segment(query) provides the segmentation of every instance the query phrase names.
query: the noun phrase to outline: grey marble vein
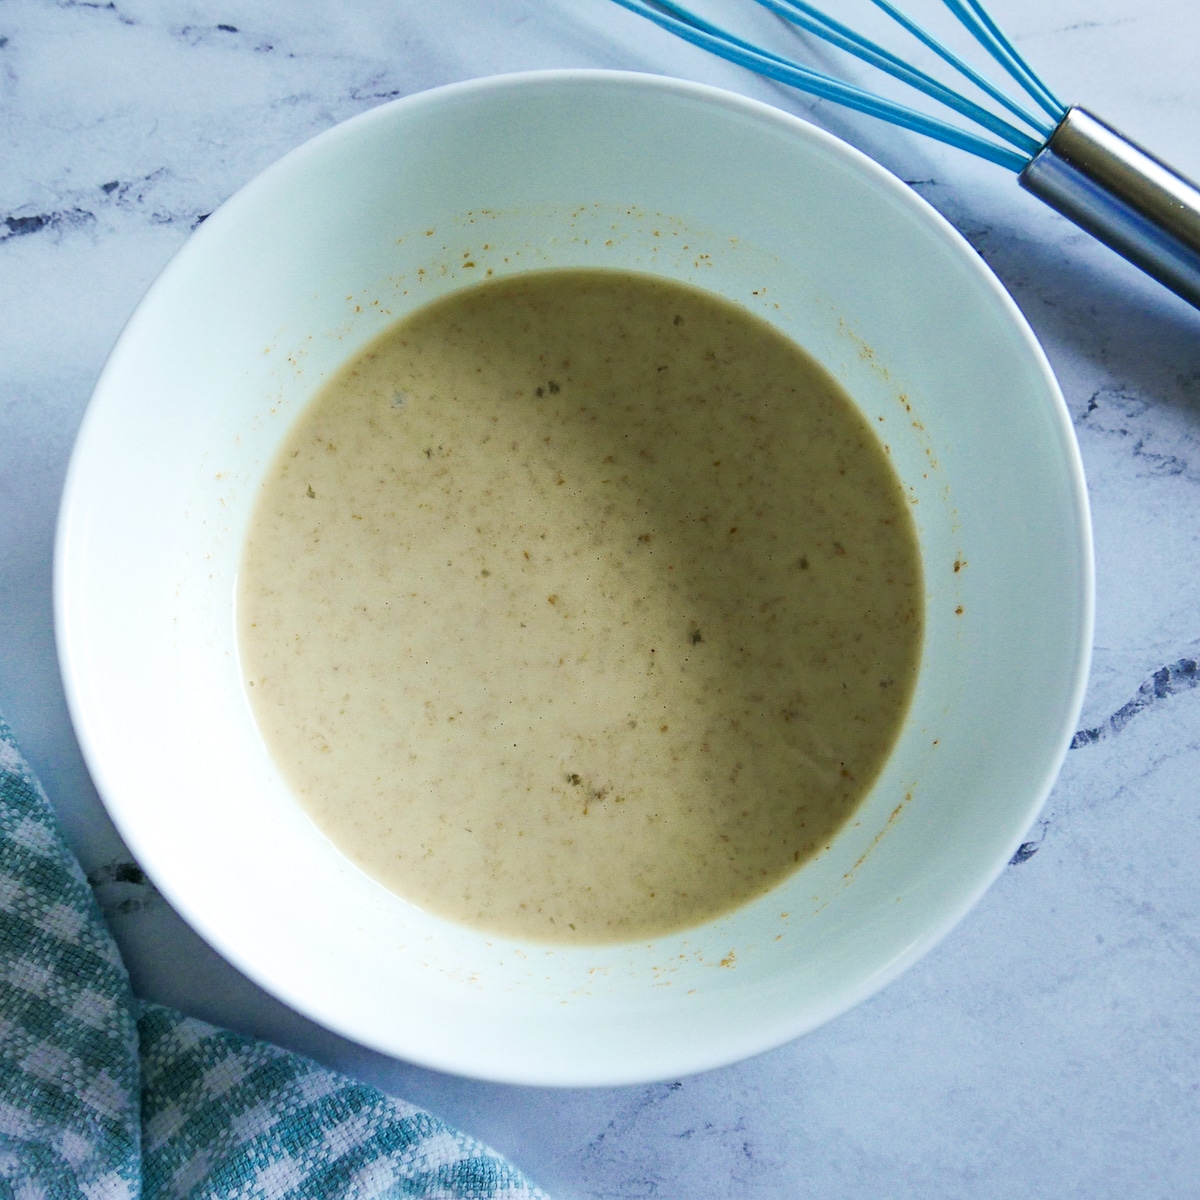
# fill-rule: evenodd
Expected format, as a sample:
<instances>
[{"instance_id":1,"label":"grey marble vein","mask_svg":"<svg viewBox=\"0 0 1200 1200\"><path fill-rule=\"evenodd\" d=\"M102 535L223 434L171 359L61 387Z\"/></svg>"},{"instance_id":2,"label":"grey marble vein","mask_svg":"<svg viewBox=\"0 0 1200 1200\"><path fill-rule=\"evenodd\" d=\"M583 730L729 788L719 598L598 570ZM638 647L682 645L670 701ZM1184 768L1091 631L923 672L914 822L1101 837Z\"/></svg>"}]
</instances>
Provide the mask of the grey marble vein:
<instances>
[{"instance_id":1,"label":"grey marble vein","mask_svg":"<svg viewBox=\"0 0 1200 1200\"><path fill-rule=\"evenodd\" d=\"M1196 688L1200 683L1200 665L1196 657L1185 657L1160 668L1140 686L1136 694L1100 725L1080 730L1072 738L1071 749L1077 749L1119 734L1131 720L1155 706L1182 692Z\"/></svg>"}]
</instances>

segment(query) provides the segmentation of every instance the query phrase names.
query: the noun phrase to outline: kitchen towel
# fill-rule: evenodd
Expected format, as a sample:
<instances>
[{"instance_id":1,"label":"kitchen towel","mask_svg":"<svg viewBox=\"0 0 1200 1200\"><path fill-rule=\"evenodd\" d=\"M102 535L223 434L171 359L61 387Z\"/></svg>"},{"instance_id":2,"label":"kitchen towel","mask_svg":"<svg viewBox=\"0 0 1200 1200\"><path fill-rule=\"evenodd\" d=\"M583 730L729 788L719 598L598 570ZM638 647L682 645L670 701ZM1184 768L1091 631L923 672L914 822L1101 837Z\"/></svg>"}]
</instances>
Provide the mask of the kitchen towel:
<instances>
[{"instance_id":1,"label":"kitchen towel","mask_svg":"<svg viewBox=\"0 0 1200 1200\"><path fill-rule=\"evenodd\" d=\"M389 1200L401 1197L477 1200L546 1200L545 1195L501 1156L422 1110L269 1044L223 1030L133 996L122 960L82 870L64 841L52 809L20 753L7 724L0 717L0 1200Z\"/></svg>"}]
</instances>

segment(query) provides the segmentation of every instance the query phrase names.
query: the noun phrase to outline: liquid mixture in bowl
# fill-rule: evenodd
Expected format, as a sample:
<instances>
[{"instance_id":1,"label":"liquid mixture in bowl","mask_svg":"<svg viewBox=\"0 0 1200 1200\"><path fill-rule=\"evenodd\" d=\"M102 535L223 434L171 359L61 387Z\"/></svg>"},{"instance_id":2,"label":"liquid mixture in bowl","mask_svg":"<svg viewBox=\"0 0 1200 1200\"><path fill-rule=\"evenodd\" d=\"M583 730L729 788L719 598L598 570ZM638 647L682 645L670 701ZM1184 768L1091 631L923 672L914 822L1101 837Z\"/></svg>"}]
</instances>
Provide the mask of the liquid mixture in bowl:
<instances>
[{"instance_id":1,"label":"liquid mixture in bowl","mask_svg":"<svg viewBox=\"0 0 1200 1200\"><path fill-rule=\"evenodd\" d=\"M458 292L410 315L375 340L326 385L301 416L270 468L250 529L238 582L239 649L253 707L267 745L303 806L336 845L371 876L422 908L473 926L523 939L591 944L648 937L692 926L760 896L828 845L870 788L897 738L915 683L923 626L921 559L903 490L875 433L832 377L775 328L732 303L659 277L573 269L521 275Z\"/></svg>"}]
</instances>

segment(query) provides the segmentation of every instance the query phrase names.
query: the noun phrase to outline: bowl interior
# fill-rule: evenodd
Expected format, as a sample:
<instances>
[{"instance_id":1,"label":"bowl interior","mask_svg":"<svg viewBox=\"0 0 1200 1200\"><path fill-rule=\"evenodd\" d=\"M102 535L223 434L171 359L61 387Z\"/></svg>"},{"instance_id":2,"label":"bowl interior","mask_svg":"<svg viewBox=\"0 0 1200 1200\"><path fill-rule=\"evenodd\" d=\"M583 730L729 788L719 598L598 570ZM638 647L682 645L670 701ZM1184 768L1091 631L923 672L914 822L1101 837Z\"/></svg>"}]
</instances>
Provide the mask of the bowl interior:
<instances>
[{"instance_id":1,"label":"bowl interior","mask_svg":"<svg viewBox=\"0 0 1200 1200\"><path fill-rule=\"evenodd\" d=\"M965 243L904 185L834 139L774 110L720 92L654 77L578 72L505 77L456 86L386 105L314 139L262 175L205 222L152 288L119 341L96 389L71 466L60 524L56 586L60 650L72 716L99 789L130 847L171 901L213 945L269 990L318 1021L378 1049L450 1071L513 1082L595 1084L663 1078L732 1061L811 1029L885 983L951 927L1006 863L1054 780L1078 711L1090 640L1090 543L1081 469L1062 400L1042 354L1009 298ZM291 421L330 373L388 324L420 304L491 275L559 266L601 266L659 273L718 292L775 322L834 373L878 430L906 487L920 535L926 586L926 640L918 689L902 736L880 780L832 847L759 902L686 933L645 943L567 950L488 937L422 914L362 874L308 821L272 766L250 714L238 665L233 604L241 545L261 476Z\"/></svg>"}]
</instances>

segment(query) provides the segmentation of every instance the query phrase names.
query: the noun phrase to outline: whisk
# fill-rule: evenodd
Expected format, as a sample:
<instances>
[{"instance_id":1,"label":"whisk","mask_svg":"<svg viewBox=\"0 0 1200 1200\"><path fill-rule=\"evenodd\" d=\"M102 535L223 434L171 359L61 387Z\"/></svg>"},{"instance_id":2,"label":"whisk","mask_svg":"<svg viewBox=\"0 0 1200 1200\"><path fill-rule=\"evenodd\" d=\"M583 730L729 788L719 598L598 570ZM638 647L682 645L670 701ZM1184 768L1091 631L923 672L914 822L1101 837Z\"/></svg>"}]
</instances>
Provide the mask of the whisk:
<instances>
[{"instance_id":1,"label":"whisk","mask_svg":"<svg viewBox=\"0 0 1200 1200\"><path fill-rule=\"evenodd\" d=\"M761 75L941 141L1017 172L1019 184L1200 309L1200 188L1080 106L1065 106L1031 69L978 0L942 0L946 7L1025 95L1019 100L989 79L887 0L870 1L959 76L968 80L1008 115L1002 117L803 0L756 0L785 21L849 53L910 86L974 124L968 129L880 96L736 36L671 0L614 0L682 38Z\"/></svg>"}]
</instances>

